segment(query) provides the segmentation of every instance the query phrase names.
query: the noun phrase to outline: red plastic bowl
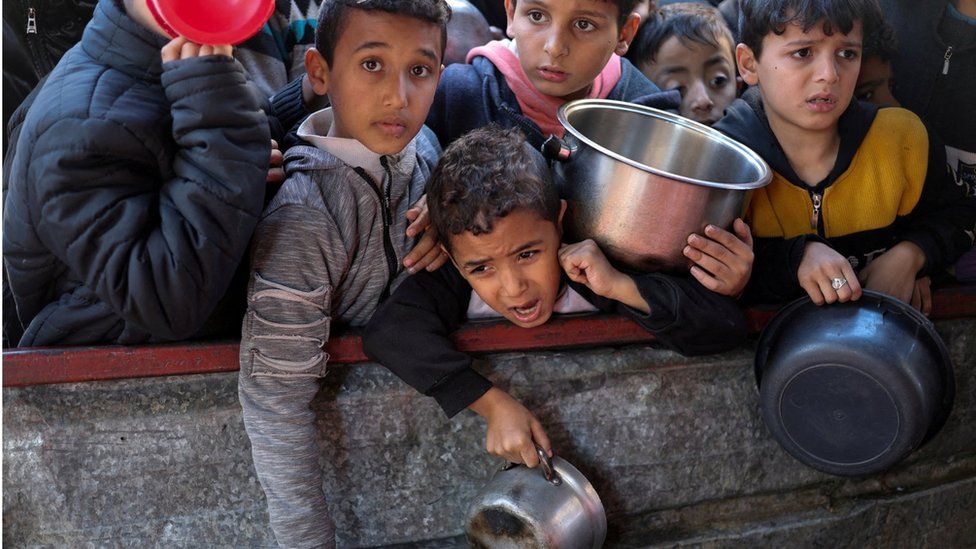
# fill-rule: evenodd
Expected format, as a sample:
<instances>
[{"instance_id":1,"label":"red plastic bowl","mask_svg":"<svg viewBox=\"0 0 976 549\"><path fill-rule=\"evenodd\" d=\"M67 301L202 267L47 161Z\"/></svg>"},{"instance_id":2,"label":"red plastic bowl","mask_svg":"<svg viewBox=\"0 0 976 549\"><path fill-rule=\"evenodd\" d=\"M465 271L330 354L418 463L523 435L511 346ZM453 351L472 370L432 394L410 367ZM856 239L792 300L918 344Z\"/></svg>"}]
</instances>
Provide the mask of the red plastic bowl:
<instances>
[{"instance_id":1,"label":"red plastic bowl","mask_svg":"<svg viewBox=\"0 0 976 549\"><path fill-rule=\"evenodd\" d=\"M161 18L175 31L189 40L202 44L218 45L225 44L239 44L257 33L272 14L275 4L274 0L148 0L156 9Z\"/></svg>"}]
</instances>

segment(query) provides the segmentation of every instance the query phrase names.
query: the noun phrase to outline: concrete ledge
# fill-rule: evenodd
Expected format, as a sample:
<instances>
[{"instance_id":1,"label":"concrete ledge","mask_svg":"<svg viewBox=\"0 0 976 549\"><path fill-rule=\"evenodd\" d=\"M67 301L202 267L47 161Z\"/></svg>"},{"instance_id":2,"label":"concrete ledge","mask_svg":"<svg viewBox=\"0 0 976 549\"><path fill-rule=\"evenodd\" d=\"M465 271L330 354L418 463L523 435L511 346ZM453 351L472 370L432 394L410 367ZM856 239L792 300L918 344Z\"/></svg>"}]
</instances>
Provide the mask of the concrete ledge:
<instances>
[{"instance_id":1,"label":"concrete ledge","mask_svg":"<svg viewBox=\"0 0 976 549\"><path fill-rule=\"evenodd\" d=\"M556 451L578 466L595 484L611 516L610 548L689 544L711 546L963 546L973 541L976 470L976 318L937 322L957 368L956 407L942 432L925 447L886 474L849 480L817 473L794 461L771 439L758 414L751 348L709 357L690 358L640 345L560 352L540 351L489 355L478 368L523 401L546 424ZM255 477L236 393L236 373L211 374L9 388L3 390L3 541L13 546L272 546L263 495ZM466 503L501 463L484 454L484 423L467 411L449 422L432 401L419 396L380 366L368 363L338 366L328 375L316 400L324 482L343 548L402 544L424 547L457 546Z\"/></svg>"}]
</instances>

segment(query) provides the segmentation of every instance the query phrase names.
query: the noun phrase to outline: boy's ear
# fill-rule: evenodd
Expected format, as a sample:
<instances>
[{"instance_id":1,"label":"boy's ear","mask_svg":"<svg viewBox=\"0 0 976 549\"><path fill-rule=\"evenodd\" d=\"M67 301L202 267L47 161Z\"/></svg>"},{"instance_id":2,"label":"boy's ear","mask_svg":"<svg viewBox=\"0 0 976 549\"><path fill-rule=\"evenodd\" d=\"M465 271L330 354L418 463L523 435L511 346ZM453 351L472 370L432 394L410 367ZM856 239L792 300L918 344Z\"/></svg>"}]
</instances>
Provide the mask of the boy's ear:
<instances>
[{"instance_id":1,"label":"boy's ear","mask_svg":"<svg viewBox=\"0 0 976 549\"><path fill-rule=\"evenodd\" d=\"M508 38L514 39L514 33L512 27L514 22L515 10L515 5L513 0L504 0L507 22L506 30L506 34Z\"/></svg>"},{"instance_id":2,"label":"boy's ear","mask_svg":"<svg viewBox=\"0 0 976 549\"><path fill-rule=\"evenodd\" d=\"M736 62L738 69L743 81L750 86L758 84L758 61L752 49L746 45L741 43L736 46L735 53Z\"/></svg>"},{"instance_id":3,"label":"boy's ear","mask_svg":"<svg viewBox=\"0 0 976 549\"><path fill-rule=\"evenodd\" d=\"M632 12L628 17L626 21L621 27L618 42L613 52L620 56L624 56L627 52L639 28L641 18L639 14Z\"/></svg>"},{"instance_id":4,"label":"boy's ear","mask_svg":"<svg viewBox=\"0 0 976 549\"><path fill-rule=\"evenodd\" d=\"M443 243L437 243L442 252L449 258L450 262L454 265L458 272L462 272L460 268L450 252L444 245Z\"/></svg>"},{"instance_id":5,"label":"boy's ear","mask_svg":"<svg viewBox=\"0 0 976 549\"><path fill-rule=\"evenodd\" d=\"M321 96L327 94L329 87L330 70L328 65L323 56L313 47L307 50L305 54L305 66L308 79L316 94Z\"/></svg>"}]
</instances>

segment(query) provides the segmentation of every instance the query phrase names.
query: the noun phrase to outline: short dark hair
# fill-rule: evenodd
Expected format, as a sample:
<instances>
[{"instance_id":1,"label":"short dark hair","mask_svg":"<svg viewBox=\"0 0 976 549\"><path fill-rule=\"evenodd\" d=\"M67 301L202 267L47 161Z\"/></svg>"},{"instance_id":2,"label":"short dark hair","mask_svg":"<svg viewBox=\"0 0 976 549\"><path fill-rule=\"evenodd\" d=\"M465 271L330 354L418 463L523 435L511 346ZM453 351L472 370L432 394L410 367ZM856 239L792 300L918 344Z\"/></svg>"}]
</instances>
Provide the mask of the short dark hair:
<instances>
[{"instance_id":1,"label":"short dark hair","mask_svg":"<svg viewBox=\"0 0 976 549\"><path fill-rule=\"evenodd\" d=\"M597 0L616 5L618 9L618 26L621 27L625 24L630 15L641 1L639 0ZM517 0L512 0L513 7L517 4Z\"/></svg>"},{"instance_id":2,"label":"short dark hair","mask_svg":"<svg viewBox=\"0 0 976 549\"><path fill-rule=\"evenodd\" d=\"M761 55L762 41L770 32L781 36L789 24L797 24L806 32L819 22L823 21L823 32L831 36L836 30L847 35L858 21L862 22L864 43L870 43L884 18L876 0L740 0L739 26L739 40L751 49L757 58Z\"/></svg>"},{"instance_id":3,"label":"short dark hair","mask_svg":"<svg viewBox=\"0 0 976 549\"><path fill-rule=\"evenodd\" d=\"M543 156L528 143L520 131L503 129L496 125L489 125L465 134L448 147L432 173L427 188L429 213L432 224L443 244L450 249L450 237L469 231L476 235L492 232L495 220L522 209L535 212L546 221L559 222L560 200L548 166Z\"/></svg>"},{"instance_id":4,"label":"short dark hair","mask_svg":"<svg viewBox=\"0 0 976 549\"><path fill-rule=\"evenodd\" d=\"M318 15L315 38L315 47L331 68L333 62L335 47L344 28L345 19L350 10L377 11L414 18L441 26L441 57L446 46L447 34L447 27L451 14L451 9L445 0L325 0L321 7Z\"/></svg>"},{"instance_id":5,"label":"short dark hair","mask_svg":"<svg viewBox=\"0 0 976 549\"><path fill-rule=\"evenodd\" d=\"M676 37L685 45L693 42L720 49L722 39L726 40L729 48L734 49L735 44L731 31L719 11L711 6L697 3L677 3L663 6L650 16L648 22L642 25L628 51L626 56L638 69L648 64L654 63L661 45L671 37Z\"/></svg>"}]
</instances>

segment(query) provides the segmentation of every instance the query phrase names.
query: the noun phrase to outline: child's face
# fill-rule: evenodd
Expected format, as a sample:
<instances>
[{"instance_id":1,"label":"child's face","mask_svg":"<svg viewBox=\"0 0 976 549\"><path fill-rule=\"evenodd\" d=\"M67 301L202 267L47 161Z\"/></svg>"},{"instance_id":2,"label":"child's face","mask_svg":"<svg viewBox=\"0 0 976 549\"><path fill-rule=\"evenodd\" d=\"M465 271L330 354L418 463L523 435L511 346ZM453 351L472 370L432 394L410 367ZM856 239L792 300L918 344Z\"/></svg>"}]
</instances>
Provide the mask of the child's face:
<instances>
[{"instance_id":1,"label":"child's face","mask_svg":"<svg viewBox=\"0 0 976 549\"><path fill-rule=\"evenodd\" d=\"M562 234L556 223L544 220L535 211L520 209L494 221L492 232L475 236L471 231L449 237L452 261L477 294L494 310L519 327L534 327L543 324L550 318L560 290L561 270L558 257Z\"/></svg>"},{"instance_id":2,"label":"child's face","mask_svg":"<svg viewBox=\"0 0 976 549\"><path fill-rule=\"evenodd\" d=\"M508 36L515 39L522 68L533 86L544 94L569 100L585 97L592 83L606 65L613 53L625 54L637 28L638 17L632 14L622 29L618 25L618 9L614 3L596 0L516 0L505 0L508 22Z\"/></svg>"},{"instance_id":3,"label":"child's face","mask_svg":"<svg viewBox=\"0 0 976 549\"><path fill-rule=\"evenodd\" d=\"M899 102L895 99L892 93L893 83L893 75L890 63L882 60L879 56L870 56L863 59L860 70L855 90L855 96L858 100L870 102L882 106L900 106Z\"/></svg>"},{"instance_id":4,"label":"child's face","mask_svg":"<svg viewBox=\"0 0 976 549\"><path fill-rule=\"evenodd\" d=\"M678 36L672 36L662 43L657 53L654 63L642 66L642 72L663 90L679 88L682 98L680 114L685 117L711 126L723 116L724 110L734 101L736 94L733 45L722 37L718 48L692 41L683 42Z\"/></svg>"},{"instance_id":5,"label":"child's face","mask_svg":"<svg viewBox=\"0 0 976 549\"><path fill-rule=\"evenodd\" d=\"M330 136L356 139L377 154L394 154L400 152L420 130L427 116L441 72L441 29L435 24L410 17L381 12L351 10L346 17L341 34L335 46L332 67L327 65L321 55L313 50L305 57L310 81L318 94L328 93L334 116Z\"/></svg>"},{"instance_id":6,"label":"child's face","mask_svg":"<svg viewBox=\"0 0 976 549\"><path fill-rule=\"evenodd\" d=\"M798 24L788 24L782 36L771 32L763 38L761 56L757 59L750 48L740 43L736 51L740 72L749 85L759 85L766 114L774 132L804 133L836 130L838 119L851 102L860 66L860 56L862 48L862 26L858 21L847 35L836 32L829 36L824 33L822 22L818 22L805 33Z\"/></svg>"}]
</instances>

